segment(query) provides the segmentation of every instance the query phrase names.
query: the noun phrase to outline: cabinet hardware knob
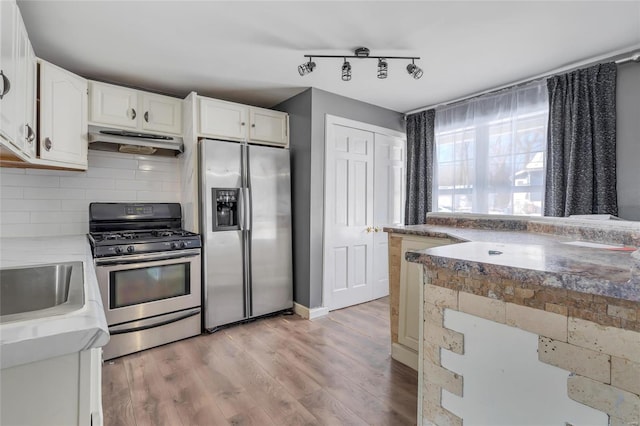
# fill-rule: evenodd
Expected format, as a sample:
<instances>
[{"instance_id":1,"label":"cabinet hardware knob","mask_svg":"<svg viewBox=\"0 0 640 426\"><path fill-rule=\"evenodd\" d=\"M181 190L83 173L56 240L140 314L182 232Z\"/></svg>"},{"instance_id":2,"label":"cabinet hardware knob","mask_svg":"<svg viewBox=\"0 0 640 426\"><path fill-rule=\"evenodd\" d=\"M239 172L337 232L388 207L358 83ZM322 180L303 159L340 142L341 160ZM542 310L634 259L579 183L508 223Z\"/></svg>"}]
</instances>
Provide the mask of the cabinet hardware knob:
<instances>
[{"instance_id":1,"label":"cabinet hardware knob","mask_svg":"<svg viewBox=\"0 0 640 426\"><path fill-rule=\"evenodd\" d=\"M245 126L245 122L241 122L241 126Z\"/></svg>"},{"instance_id":2,"label":"cabinet hardware knob","mask_svg":"<svg viewBox=\"0 0 640 426\"><path fill-rule=\"evenodd\" d=\"M2 78L3 85L3 89L1 93L0 94L0 100L2 100L5 95L10 91L11 86L10 81L6 75L4 74L2 70L0 70L0 75Z\"/></svg>"},{"instance_id":3,"label":"cabinet hardware knob","mask_svg":"<svg viewBox=\"0 0 640 426\"><path fill-rule=\"evenodd\" d=\"M147 110L144 114L144 119L148 124L149 120L149 113Z\"/></svg>"},{"instance_id":4,"label":"cabinet hardware knob","mask_svg":"<svg viewBox=\"0 0 640 426\"><path fill-rule=\"evenodd\" d=\"M130 115L132 115L131 119L134 120L136 119L137 115L136 110L133 108L131 108L132 114Z\"/></svg>"},{"instance_id":5,"label":"cabinet hardware knob","mask_svg":"<svg viewBox=\"0 0 640 426\"><path fill-rule=\"evenodd\" d=\"M45 139L44 144L46 151L50 151L52 147L52 142L50 138L48 137L46 138Z\"/></svg>"},{"instance_id":6,"label":"cabinet hardware knob","mask_svg":"<svg viewBox=\"0 0 640 426\"><path fill-rule=\"evenodd\" d=\"M29 124L27 124L25 125L26 131L26 140L30 145L35 139L36 135L35 133Z\"/></svg>"},{"instance_id":7,"label":"cabinet hardware knob","mask_svg":"<svg viewBox=\"0 0 640 426\"><path fill-rule=\"evenodd\" d=\"M255 123L250 126L253 128L257 127L255 125Z\"/></svg>"}]
</instances>

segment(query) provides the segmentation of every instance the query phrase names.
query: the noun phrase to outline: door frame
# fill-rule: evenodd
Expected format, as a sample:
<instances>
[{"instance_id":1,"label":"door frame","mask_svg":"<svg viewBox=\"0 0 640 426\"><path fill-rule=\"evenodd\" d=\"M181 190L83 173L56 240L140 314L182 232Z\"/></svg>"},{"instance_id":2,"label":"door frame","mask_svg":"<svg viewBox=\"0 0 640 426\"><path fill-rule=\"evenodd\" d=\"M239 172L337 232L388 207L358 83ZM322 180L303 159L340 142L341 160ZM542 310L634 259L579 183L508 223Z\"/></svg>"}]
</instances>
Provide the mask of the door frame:
<instances>
[{"instance_id":1,"label":"door frame","mask_svg":"<svg viewBox=\"0 0 640 426\"><path fill-rule=\"evenodd\" d=\"M325 128L324 147L323 170L323 231L322 242L323 246L322 251L322 304L327 310L330 310L330 303L331 293L327 284L325 270L326 272L327 247L331 246L329 236L330 232L327 232L328 203L326 202L327 198L327 160L329 155L328 148L329 142L334 135L334 126L339 125L380 134L404 139L406 142L406 133L383 127L342 117L329 114L325 114ZM374 136L374 148L375 146L375 134Z\"/></svg>"}]
</instances>

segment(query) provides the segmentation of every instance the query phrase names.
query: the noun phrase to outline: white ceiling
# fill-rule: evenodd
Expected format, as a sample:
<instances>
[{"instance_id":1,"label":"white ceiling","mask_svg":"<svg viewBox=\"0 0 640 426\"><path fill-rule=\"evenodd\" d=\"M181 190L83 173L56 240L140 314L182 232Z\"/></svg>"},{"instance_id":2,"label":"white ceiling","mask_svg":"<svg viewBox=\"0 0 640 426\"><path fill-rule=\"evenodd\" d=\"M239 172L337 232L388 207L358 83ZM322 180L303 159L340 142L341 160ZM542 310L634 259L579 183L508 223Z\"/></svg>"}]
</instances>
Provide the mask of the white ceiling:
<instances>
[{"instance_id":1,"label":"white ceiling","mask_svg":"<svg viewBox=\"0 0 640 426\"><path fill-rule=\"evenodd\" d=\"M208 96L260 106L270 107L310 87L314 87L401 112L449 100L533 76L577 61L640 44L640 1L512 1L508 2L450 1L271 2L169 1L48 1L18 0L36 55L88 78L117 83L184 97L191 91ZM299 77L297 66L305 61L304 54L350 54L358 46L369 47L373 56L421 56L417 64L425 70L423 78L416 81L405 72L406 61L389 60L389 78L377 80L375 60L352 60L353 78L349 83L340 79L341 59L316 59L316 71L305 77Z\"/></svg>"}]
</instances>

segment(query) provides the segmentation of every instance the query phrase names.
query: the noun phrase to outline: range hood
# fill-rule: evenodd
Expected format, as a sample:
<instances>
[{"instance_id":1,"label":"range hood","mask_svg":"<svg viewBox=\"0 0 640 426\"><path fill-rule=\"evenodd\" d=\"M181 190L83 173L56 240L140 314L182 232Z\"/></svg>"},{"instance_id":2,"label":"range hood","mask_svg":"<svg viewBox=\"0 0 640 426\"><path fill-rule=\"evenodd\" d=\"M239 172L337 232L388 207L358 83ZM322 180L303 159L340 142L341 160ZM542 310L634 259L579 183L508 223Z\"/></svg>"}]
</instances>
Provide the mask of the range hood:
<instances>
[{"instance_id":1,"label":"range hood","mask_svg":"<svg viewBox=\"0 0 640 426\"><path fill-rule=\"evenodd\" d=\"M89 149L106 151L149 155L176 156L180 154L184 151L183 138L179 136L169 136L110 128L90 125L88 129L88 135Z\"/></svg>"}]
</instances>

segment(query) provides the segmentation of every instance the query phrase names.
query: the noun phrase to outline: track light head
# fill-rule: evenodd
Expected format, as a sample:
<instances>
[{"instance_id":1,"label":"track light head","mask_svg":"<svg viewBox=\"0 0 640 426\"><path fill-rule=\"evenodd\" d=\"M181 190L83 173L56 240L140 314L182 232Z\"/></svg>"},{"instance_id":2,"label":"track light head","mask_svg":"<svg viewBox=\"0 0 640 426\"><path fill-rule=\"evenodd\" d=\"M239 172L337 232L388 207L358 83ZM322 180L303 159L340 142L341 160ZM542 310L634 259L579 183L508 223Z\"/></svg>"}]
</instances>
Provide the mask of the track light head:
<instances>
[{"instance_id":1,"label":"track light head","mask_svg":"<svg viewBox=\"0 0 640 426\"><path fill-rule=\"evenodd\" d=\"M419 79L421 78L423 74L423 70L412 62L411 64L407 65L407 70L408 74L412 75L414 79Z\"/></svg>"},{"instance_id":2,"label":"track light head","mask_svg":"<svg viewBox=\"0 0 640 426\"><path fill-rule=\"evenodd\" d=\"M342 67L342 77L341 77L343 81L350 81L352 76L351 71L351 66L349 62L345 59L343 64Z\"/></svg>"},{"instance_id":3,"label":"track light head","mask_svg":"<svg viewBox=\"0 0 640 426\"><path fill-rule=\"evenodd\" d=\"M388 74L388 64L385 58L380 58L378 61L378 66L377 77L380 79L386 79Z\"/></svg>"},{"instance_id":4,"label":"track light head","mask_svg":"<svg viewBox=\"0 0 640 426\"><path fill-rule=\"evenodd\" d=\"M298 66L298 71L301 76L307 75L308 74L312 72L316 66L315 62L314 62L310 59L309 61Z\"/></svg>"}]
</instances>

